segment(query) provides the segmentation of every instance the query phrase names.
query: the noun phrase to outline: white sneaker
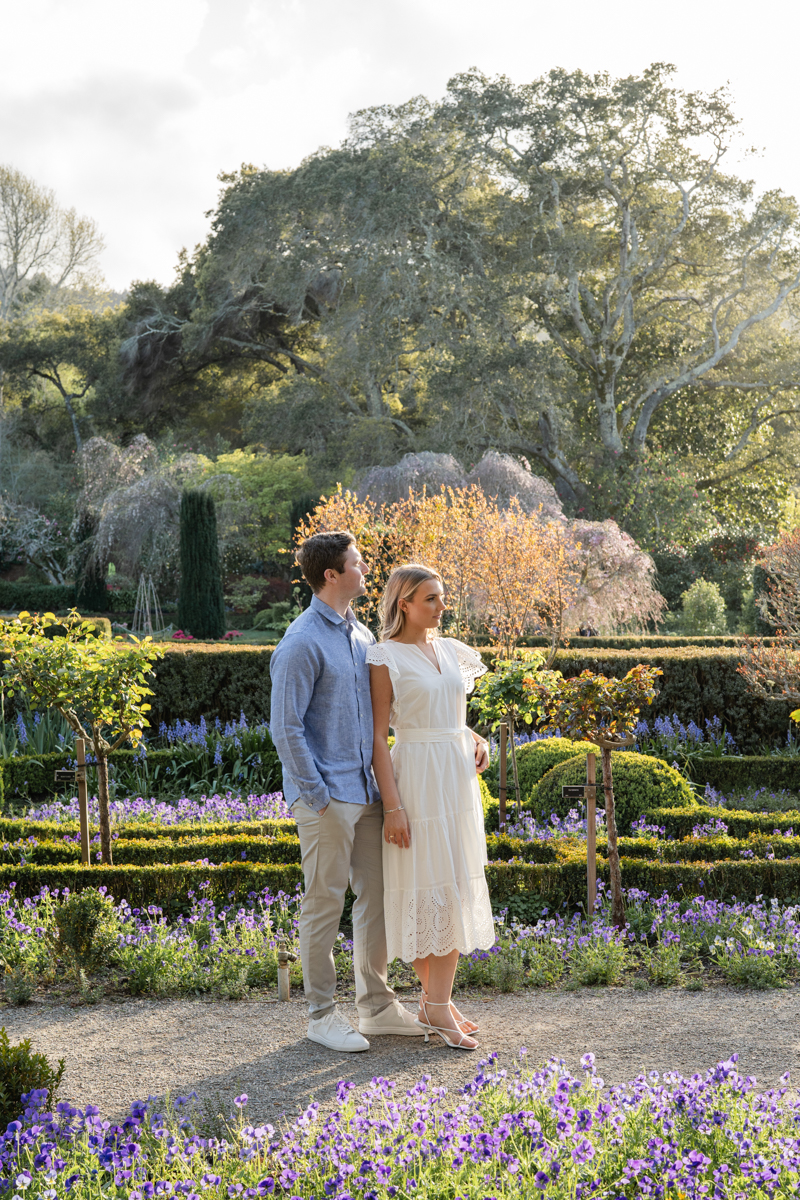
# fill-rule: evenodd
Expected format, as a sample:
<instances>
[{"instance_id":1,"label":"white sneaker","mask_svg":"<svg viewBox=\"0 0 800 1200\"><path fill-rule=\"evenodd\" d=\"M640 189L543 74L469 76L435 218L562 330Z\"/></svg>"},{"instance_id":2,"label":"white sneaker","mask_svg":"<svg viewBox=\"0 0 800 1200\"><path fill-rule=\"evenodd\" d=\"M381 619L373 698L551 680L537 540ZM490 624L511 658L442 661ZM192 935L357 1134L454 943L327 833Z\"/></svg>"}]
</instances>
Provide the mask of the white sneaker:
<instances>
[{"instance_id":1,"label":"white sneaker","mask_svg":"<svg viewBox=\"0 0 800 1200\"><path fill-rule=\"evenodd\" d=\"M372 1017L360 1017L359 1022L359 1030L362 1034L379 1035L422 1036L424 1031L415 1020L415 1016L403 1007L396 999L377 1015Z\"/></svg>"},{"instance_id":2,"label":"white sneaker","mask_svg":"<svg viewBox=\"0 0 800 1200\"><path fill-rule=\"evenodd\" d=\"M332 1011L316 1019L312 1017L309 1021L307 1037L311 1040L333 1050L347 1052L358 1052L370 1049L370 1043L348 1023L335 1007Z\"/></svg>"}]
</instances>

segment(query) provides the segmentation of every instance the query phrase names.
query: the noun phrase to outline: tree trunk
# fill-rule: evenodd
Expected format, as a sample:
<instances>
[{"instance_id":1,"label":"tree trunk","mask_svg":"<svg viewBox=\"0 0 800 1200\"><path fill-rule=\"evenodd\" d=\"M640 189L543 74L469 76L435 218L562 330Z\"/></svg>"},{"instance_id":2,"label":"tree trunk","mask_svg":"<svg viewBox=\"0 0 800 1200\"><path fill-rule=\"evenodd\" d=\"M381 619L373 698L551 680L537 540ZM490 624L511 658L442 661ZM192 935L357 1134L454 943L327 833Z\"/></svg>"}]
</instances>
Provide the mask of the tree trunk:
<instances>
[{"instance_id":1,"label":"tree trunk","mask_svg":"<svg viewBox=\"0 0 800 1200\"><path fill-rule=\"evenodd\" d=\"M608 854L612 901L612 916L614 924L620 929L625 928L625 911L623 901L620 862L618 850L612 775L611 750L602 746L601 752L608 848Z\"/></svg>"},{"instance_id":2,"label":"tree trunk","mask_svg":"<svg viewBox=\"0 0 800 1200\"><path fill-rule=\"evenodd\" d=\"M521 799L516 752L515 735L515 722L512 713L508 718L509 729L511 745L512 772L514 785L516 804L516 818L519 823L521 817Z\"/></svg>"},{"instance_id":3,"label":"tree trunk","mask_svg":"<svg viewBox=\"0 0 800 1200\"><path fill-rule=\"evenodd\" d=\"M103 864L112 865L112 852L110 828L108 760L105 753L95 747L97 760L100 845Z\"/></svg>"}]
</instances>

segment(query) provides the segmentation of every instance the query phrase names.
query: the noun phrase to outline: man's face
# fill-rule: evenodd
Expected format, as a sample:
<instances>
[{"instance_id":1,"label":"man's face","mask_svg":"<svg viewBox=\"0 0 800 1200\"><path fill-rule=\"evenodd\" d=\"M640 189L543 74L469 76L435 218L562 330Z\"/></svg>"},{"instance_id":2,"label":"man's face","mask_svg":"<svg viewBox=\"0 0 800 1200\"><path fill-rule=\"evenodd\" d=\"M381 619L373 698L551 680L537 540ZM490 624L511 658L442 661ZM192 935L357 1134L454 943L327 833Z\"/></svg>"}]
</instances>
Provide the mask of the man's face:
<instances>
[{"instance_id":1,"label":"man's face","mask_svg":"<svg viewBox=\"0 0 800 1200\"><path fill-rule=\"evenodd\" d=\"M365 577L369 570L368 565L364 562L358 549L355 545L350 545L344 559L342 571L338 577L338 581L343 593L352 599L364 595L366 591Z\"/></svg>"}]
</instances>

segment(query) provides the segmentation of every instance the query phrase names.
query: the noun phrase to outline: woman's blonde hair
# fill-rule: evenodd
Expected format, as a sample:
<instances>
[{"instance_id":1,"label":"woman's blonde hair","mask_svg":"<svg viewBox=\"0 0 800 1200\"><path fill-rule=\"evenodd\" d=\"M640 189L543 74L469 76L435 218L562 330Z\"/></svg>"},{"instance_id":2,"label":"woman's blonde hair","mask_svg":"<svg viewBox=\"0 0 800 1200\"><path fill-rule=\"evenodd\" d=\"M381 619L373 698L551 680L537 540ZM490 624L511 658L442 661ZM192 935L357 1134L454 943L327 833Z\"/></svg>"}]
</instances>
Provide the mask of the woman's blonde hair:
<instances>
[{"instance_id":1,"label":"woman's blonde hair","mask_svg":"<svg viewBox=\"0 0 800 1200\"><path fill-rule=\"evenodd\" d=\"M419 586L427 580L435 580L441 583L442 579L440 573L434 569L420 564L408 564L393 569L388 579L384 594L379 605L379 611L381 619L380 640L384 641L395 637L402 633L405 623L405 615L400 606L400 601L412 599Z\"/></svg>"}]
</instances>

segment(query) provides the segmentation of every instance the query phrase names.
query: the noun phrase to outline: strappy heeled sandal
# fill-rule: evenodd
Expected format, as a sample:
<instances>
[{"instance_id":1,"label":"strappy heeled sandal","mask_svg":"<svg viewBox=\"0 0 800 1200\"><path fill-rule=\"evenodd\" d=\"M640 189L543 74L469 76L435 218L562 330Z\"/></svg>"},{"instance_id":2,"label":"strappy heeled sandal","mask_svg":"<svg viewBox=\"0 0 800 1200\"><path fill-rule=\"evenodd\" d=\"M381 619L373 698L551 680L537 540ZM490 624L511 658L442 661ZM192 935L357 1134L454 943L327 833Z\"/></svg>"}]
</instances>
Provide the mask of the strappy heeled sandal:
<instances>
[{"instance_id":1,"label":"strappy heeled sandal","mask_svg":"<svg viewBox=\"0 0 800 1200\"><path fill-rule=\"evenodd\" d=\"M448 1047L467 1051L475 1051L478 1047L477 1042L470 1045L464 1044L464 1039L473 1040L459 1029L437 1027L431 1024L427 1011L428 1004L432 1007L446 1007L450 1010L450 1003L438 1003L426 1001L422 1005L425 1020L421 1021L417 1017L415 1023L425 1031L425 1042L428 1043L430 1033L437 1033ZM449 1035L456 1035L459 1041L452 1040Z\"/></svg>"},{"instance_id":2,"label":"strappy heeled sandal","mask_svg":"<svg viewBox=\"0 0 800 1200\"><path fill-rule=\"evenodd\" d=\"M450 1006L451 1012L461 1031L469 1036L479 1032L479 1026L470 1019L464 1017L455 1006L451 999ZM422 988L422 998L420 1001L420 1011L422 1011L424 1005L428 999L428 993ZM465 1028L468 1024L472 1028Z\"/></svg>"}]
</instances>

